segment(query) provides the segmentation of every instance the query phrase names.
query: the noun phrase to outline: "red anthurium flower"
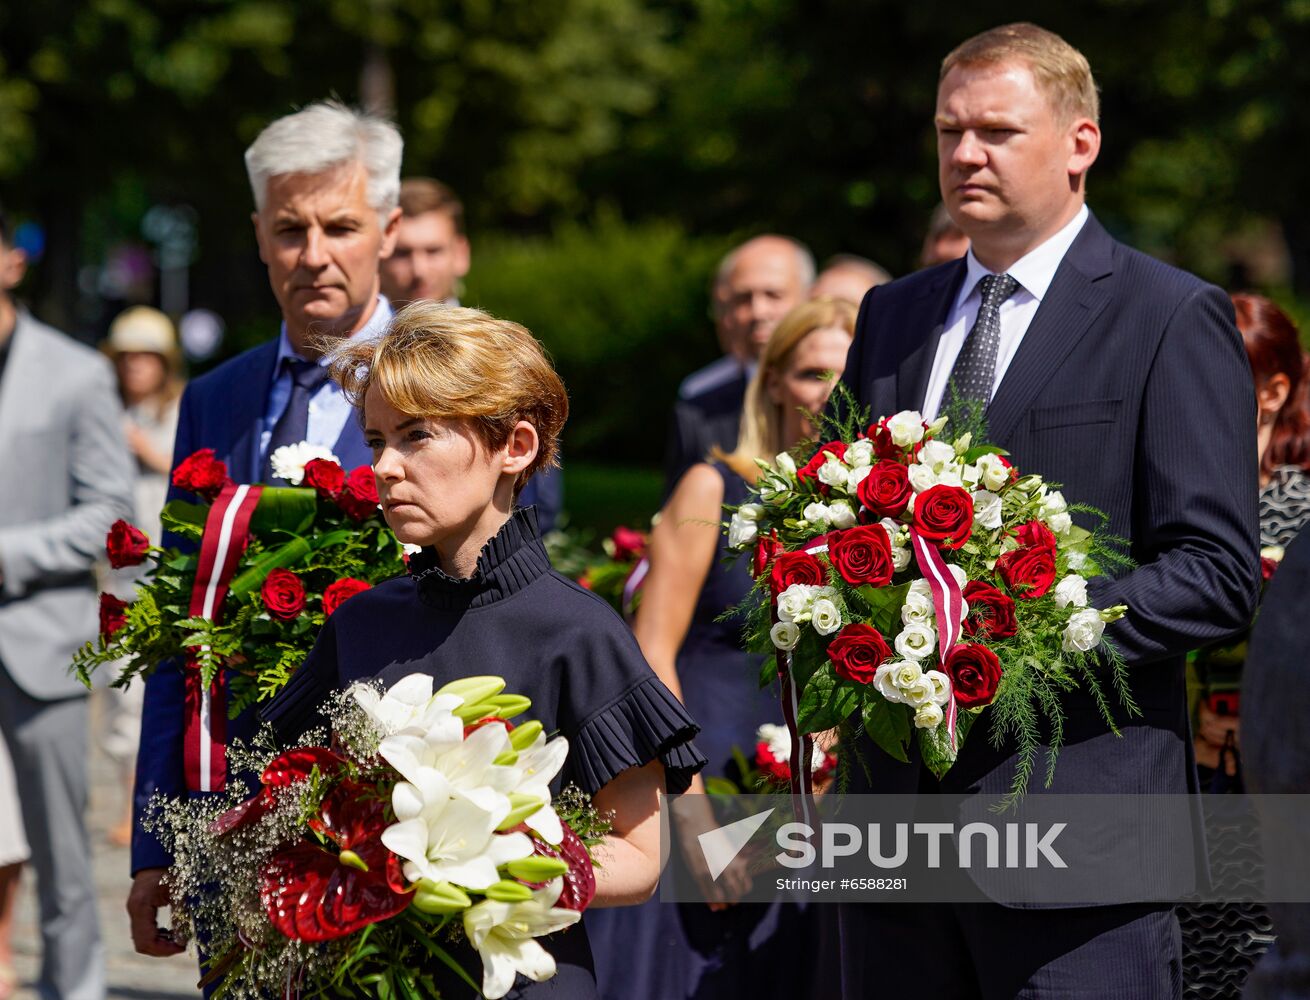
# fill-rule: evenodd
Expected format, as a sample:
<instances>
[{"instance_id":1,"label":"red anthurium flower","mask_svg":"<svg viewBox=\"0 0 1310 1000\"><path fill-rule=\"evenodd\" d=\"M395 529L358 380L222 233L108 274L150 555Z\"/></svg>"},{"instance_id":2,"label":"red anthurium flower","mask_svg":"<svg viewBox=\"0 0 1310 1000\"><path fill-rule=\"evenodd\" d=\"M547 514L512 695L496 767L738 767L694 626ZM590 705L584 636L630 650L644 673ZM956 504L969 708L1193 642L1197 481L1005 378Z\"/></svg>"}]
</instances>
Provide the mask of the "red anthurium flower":
<instances>
[{"instance_id":1,"label":"red anthurium flower","mask_svg":"<svg viewBox=\"0 0 1310 1000\"><path fill-rule=\"evenodd\" d=\"M537 838L533 838L534 854L565 860L570 869L563 875L563 887L559 898L555 904L556 908L584 911L595 896L596 884L593 864L584 844L567 822L561 821L563 836L560 845L549 845ZM545 883L527 883L534 888L541 888Z\"/></svg>"},{"instance_id":2,"label":"red anthurium flower","mask_svg":"<svg viewBox=\"0 0 1310 1000\"><path fill-rule=\"evenodd\" d=\"M336 851L306 841L275 854L261 873L261 899L270 922L289 939L315 942L336 939L393 916L409 906L412 896L394 888L393 854L381 843L381 834L388 825L387 801L368 786L350 780L337 786L323 802L311 826L330 841Z\"/></svg>"},{"instance_id":3,"label":"red anthurium flower","mask_svg":"<svg viewBox=\"0 0 1310 1000\"><path fill-rule=\"evenodd\" d=\"M287 787L298 781L308 779L316 766L323 775L332 775L344 762L342 758L327 748L307 747L289 751L271 761L261 776L262 788L256 795L218 817L210 827L215 834L222 834L258 821L276 805L275 790Z\"/></svg>"}]
</instances>

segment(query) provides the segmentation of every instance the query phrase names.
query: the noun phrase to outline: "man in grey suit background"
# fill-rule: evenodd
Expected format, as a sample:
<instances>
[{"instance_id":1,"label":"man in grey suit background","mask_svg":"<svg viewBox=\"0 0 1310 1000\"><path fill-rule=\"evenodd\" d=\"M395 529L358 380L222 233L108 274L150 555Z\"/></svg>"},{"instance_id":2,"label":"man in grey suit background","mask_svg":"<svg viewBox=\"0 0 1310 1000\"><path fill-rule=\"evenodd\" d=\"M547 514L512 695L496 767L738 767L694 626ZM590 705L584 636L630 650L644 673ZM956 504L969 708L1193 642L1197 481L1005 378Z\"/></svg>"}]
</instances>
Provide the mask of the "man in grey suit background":
<instances>
[{"instance_id":1,"label":"man in grey suit background","mask_svg":"<svg viewBox=\"0 0 1310 1000\"><path fill-rule=\"evenodd\" d=\"M123 430L123 417L108 362L93 350L40 323L15 304L11 294L24 272L23 252L11 246L9 227L0 211L0 470L0 654L0 729L11 753L37 884L43 952L37 991L42 998L97 1000L105 996L105 966L97 919L90 847L84 820L87 797L87 692L68 671L73 652L97 632L96 590L91 570L114 520L131 516L133 469Z\"/></svg>"}]
</instances>

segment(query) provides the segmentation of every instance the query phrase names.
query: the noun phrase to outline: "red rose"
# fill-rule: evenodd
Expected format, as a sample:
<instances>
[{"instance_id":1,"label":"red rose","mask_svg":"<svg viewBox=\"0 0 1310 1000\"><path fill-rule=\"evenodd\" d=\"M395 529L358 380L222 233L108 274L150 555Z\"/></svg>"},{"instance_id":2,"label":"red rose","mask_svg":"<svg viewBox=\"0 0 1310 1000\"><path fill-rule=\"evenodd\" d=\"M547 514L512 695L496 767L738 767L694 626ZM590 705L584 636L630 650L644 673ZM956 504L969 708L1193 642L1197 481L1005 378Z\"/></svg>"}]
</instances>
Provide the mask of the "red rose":
<instances>
[{"instance_id":1,"label":"red rose","mask_svg":"<svg viewBox=\"0 0 1310 1000\"><path fill-rule=\"evenodd\" d=\"M770 580L772 592L775 597L792 585L801 584L820 586L827 583L827 575L821 563L812 555L802 550L779 554L773 561Z\"/></svg>"},{"instance_id":2,"label":"red rose","mask_svg":"<svg viewBox=\"0 0 1310 1000\"><path fill-rule=\"evenodd\" d=\"M337 462L325 459L315 458L306 463L302 482L303 486L315 489L321 497L328 499L335 498L343 488L346 480L345 472Z\"/></svg>"},{"instance_id":3,"label":"red rose","mask_svg":"<svg viewBox=\"0 0 1310 1000\"><path fill-rule=\"evenodd\" d=\"M905 509L913 493L906 466L890 460L882 460L874 464L868 476L861 481L857 489L858 498L862 505L878 517L898 517Z\"/></svg>"},{"instance_id":4,"label":"red rose","mask_svg":"<svg viewBox=\"0 0 1310 1000\"><path fill-rule=\"evenodd\" d=\"M908 457L917 457L923 446L924 440L919 441L907 447L902 447L895 444L887 427L887 418L884 417L867 429L867 436L873 443L875 452L879 459L885 460L902 461ZM924 422L923 427L927 430L928 424Z\"/></svg>"},{"instance_id":5,"label":"red rose","mask_svg":"<svg viewBox=\"0 0 1310 1000\"><path fill-rule=\"evenodd\" d=\"M1274 576L1280 564L1279 560L1263 556L1261 558L1261 571L1263 581L1267 582Z\"/></svg>"},{"instance_id":6,"label":"red rose","mask_svg":"<svg viewBox=\"0 0 1310 1000\"><path fill-rule=\"evenodd\" d=\"M1016 529L1015 537L1018 542L1020 548L1047 548L1054 552L1057 546L1055 536L1045 524L1038 520L1032 520Z\"/></svg>"},{"instance_id":7,"label":"red rose","mask_svg":"<svg viewBox=\"0 0 1310 1000\"><path fill-rule=\"evenodd\" d=\"M811 481L823 491L827 493L827 486L818 482L818 471L829 459L829 454L839 459L845 456L846 444L841 441L832 441L822 445L813 457L803 466L797 470L797 477L799 482L803 483Z\"/></svg>"},{"instance_id":8,"label":"red rose","mask_svg":"<svg viewBox=\"0 0 1310 1000\"><path fill-rule=\"evenodd\" d=\"M785 758L780 760L773 753L768 743L764 741L758 741L756 750L755 761L758 768L773 782L779 784L789 784L791 775L789 761Z\"/></svg>"},{"instance_id":9,"label":"red rose","mask_svg":"<svg viewBox=\"0 0 1310 1000\"><path fill-rule=\"evenodd\" d=\"M969 492L959 487L936 484L916 497L913 515L916 528L921 536L944 549L958 549L968 541L972 530L974 511L972 498Z\"/></svg>"},{"instance_id":10,"label":"red rose","mask_svg":"<svg viewBox=\"0 0 1310 1000\"><path fill-rule=\"evenodd\" d=\"M894 571L892 549L887 531L880 525L859 525L830 535L828 555L833 566L845 581L853 585L870 584L876 587L884 586L891 581Z\"/></svg>"},{"instance_id":11,"label":"red rose","mask_svg":"<svg viewBox=\"0 0 1310 1000\"><path fill-rule=\"evenodd\" d=\"M105 639L109 639L127 624L126 612L129 605L111 594L101 592L99 600L99 624L101 636Z\"/></svg>"},{"instance_id":12,"label":"red rose","mask_svg":"<svg viewBox=\"0 0 1310 1000\"><path fill-rule=\"evenodd\" d=\"M379 501L374 474L370 466L365 465L356 468L350 472L339 495L335 497L336 502L349 516L357 521L364 521L377 512Z\"/></svg>"},{"instance_id":13,"label":"red rose","mask_svg":"<svg viewBox=\"0 0 1310 1000\"><path fill-rule=\"evenodd\" d=\"M950 679L955 699L961 708L979 707L989 704L995 695L1002 675L1000 663L996 654L984 645L964 643L954 646L944 665L945 671Z\"/></svg>"},{"instance_id":14,"label":"red rose","mask_svg":"<svg viewBox=\"0 0 1310 1000\"><path fill-rule=\"evenodd\" d=\"M758 535L752 568L752 575L757 578L765 573L774 558L784 550L775 530L768 535Z\"/></svg>"},{"instance_id":15,"label":"red rose","mask_svg":"<svg viewBox=\"0 0 1310 1000\"><path fill-rule=\"evenodd\" d=\"M643 533L624 526L618 526L611 535L611 540L614 550L613 558L621 562L638 560L645 555L647 539Z\"/></svg>"},{"instance_id":16,"label":"red rose","mask_svg":"<svg viewBox=\"0 0 1310 1000\"><path fill-rule=\"evenodd\" d=\"M853 624L844 628L827 647L828 658L833 662L837 675L841 678L863 684L871 683L878 667L892 657L891 651L882 635L873 627L863 624Z\"/></svg>"},{"instance_id":17,"label":"red rose","mask_svg":"<svg viewBox=\"0 0 1310 1000\"><path fill-rule=\"evenodd\" d=\"M356 594L371 588L371 584L354 578L346 577L337 580L325 589L322 600L323 611L326 617L332 615L342 603Z\"/></svg>"},{"instance_id":18,"label":"red rose","mask_svg":"<svg viewBox=\"0 0 1310 1000\"><path fill-rule=\"evenodd\" d=\"M1020 548L1001 554L997 561L996 570L1011 592L1020 599L1034 599L1045 595L1054 584L1056 575L1056 539L1043 522L1033 520L1017 528L1016 535Z\"/></svg>"},{"instance_id":19,"label":"red rose","mask_svg":"<svg viewBox=\"0 0 1310 1000\"><path fill-rule=\"evenodd\" d=\"M281 568L275 568L270 572L263 585L261 592L264 605L274 617L289 621L298 617L305 605L305 589L299 577L291 571Z\"/></svg>"},{"instance_id":20,"label":"red rose","mask_svg":"<svg viewBox=\"0 0 1310 1000\"><path fill-rule=\"evenodd\" d=\"M229 480L225 463L216 459L214 448L205 448L197 451L182 461L173 472L172 480L174 486L212 500Z\"/></svg>"},{"instance_id":21,"label":"red rose","mask_svg":"<svg viewBox=\"0 0 1310 1000\"><path fill-rule=\"evenodd\" d=\"M1002 639L1012 637L1017 633L1014 600L991 584L980 580L971 580L963 588L963 596L969 606L969 613L963 623L963 630L971 637Z\"/></svg>"},{"instance_id":22,"label":"red rose","mask_svg":"<svg viewBox=\"0 0 1310 1000\"><path fill-rule=\"evenodd\" d=\"M138 565L144 561L150 547L148 537L137 528L124 520L119 519L111 526L106 539L106 549L110 566L115 569Z\"/></svg>"}]
</instances>

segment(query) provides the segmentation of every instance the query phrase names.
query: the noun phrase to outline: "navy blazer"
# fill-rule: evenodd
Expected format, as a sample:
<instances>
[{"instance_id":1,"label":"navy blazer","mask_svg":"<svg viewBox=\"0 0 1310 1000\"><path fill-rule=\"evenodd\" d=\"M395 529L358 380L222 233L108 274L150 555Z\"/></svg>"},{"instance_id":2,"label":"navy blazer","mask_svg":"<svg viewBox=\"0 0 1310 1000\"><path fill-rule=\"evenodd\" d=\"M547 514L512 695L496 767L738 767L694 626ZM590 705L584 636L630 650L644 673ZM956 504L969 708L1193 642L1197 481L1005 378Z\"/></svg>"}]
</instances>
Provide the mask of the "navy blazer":
<instances>
[{"instance_id":1,"label":"navy blazer","mask_svg":"<svg viewBox=\"0 0 1310 1000\"><path fill-rule=\"evenodd\" d=\"M1256 412L1252 378L1229 298L1223 291L1113 240L1093 216L1086 223L1065 256L988 408L988 438L1008 450L1019 469L1061 485L1067 498L1105 511L1112 533L1128 539L1136 570L1093 581L1088 593L1096 607L1126 604L1128 616L1106 630L1129 662L1132 693L1143 712L1113 736L1085 693L1066 696L1068 718L1052 791L1092 793L1180 793L1196 787L1184 683L1184 654L1250 625L1259 590ZM843 380L874 418L904 409L921 409L940 335L967 268L960 259L870 290L862 305ZM1008 791L1015 764L1013 744L993 749L985 723L979 722L941 786L950 792ZM854 774L852 791L916 792L921 778L916 746L906 766L868 744L871 778ZM1046 762L1039 759L1029 789L1042 790Z\"/></svg>"}]
</instances>

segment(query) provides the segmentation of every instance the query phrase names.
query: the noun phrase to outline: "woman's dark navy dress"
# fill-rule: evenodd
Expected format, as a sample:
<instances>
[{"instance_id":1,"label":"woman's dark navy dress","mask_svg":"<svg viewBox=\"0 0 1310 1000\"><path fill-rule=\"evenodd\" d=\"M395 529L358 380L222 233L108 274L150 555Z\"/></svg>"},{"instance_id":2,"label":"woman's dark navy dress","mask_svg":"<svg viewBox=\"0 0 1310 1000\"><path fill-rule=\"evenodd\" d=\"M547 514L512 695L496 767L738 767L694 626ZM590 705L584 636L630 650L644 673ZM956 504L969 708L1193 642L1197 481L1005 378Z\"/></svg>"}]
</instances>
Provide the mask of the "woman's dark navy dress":
<instances>
[{"instance_id":1,"label":"woman's dark navy dress","mask_svg":"<svg viewBox=\"0 0 1310 1000\"><path fill-rule=\"evenodd\" d=\"M705 761L691 741L697 729L688 713L649 669L629 629L604 601L553 571L539 537L532 510L518 510L483 550L470 580L455 580L437 568L435 554L427 550L411 558L409 577L390 580L351 598L329 618L311 655L262 715L285 743L323 722L319 709L332 693L355 681L376 678L389 685L417 671L433 675L435 687L461 677L488 674L504 677L509 691L532 699L528 716L569 739L570 753L555 790L570 782L592 795L623 771L658 759L664 764L669 792L682 792ZM558 976L539 984L520 977L510 997L594 998L598 996L587 932L581 923L542 942L557 960ZM440 977L446 1000L476 995L452 977ZM481 981L481 964L470 950L463 958L474 981Z\"/></svg>"},{"instance_id":2,"label":"woman's dark navy dress","mask_svg":"<svg viewBox=\"0 0 1310 1000\"><path fill-rule=\"evenodd\" d=\"M809 920L794 904L745 904L714 913L703 903L660 903L657 897L638 907L591 911L584 916L593 944L601 993L608 1000L681 1000L735 996L804 998L814 969L797 967L794 955L814 953L805 943L814 933ZM758 687L762 657L744 652L744 615L718 620L747 597L753 584L748 557L734 558L721 534L715 557L699 595L690 627L675 662L684 704L701 729L695 743L708 759L705 774L739 778L731 761L734 746L750 760L754 754L757 728L763 723L783 723L776 691ZM723 463L712 464L724 481L724 505L745 503L751 487Z\"/></svg>"}]
</instances>

